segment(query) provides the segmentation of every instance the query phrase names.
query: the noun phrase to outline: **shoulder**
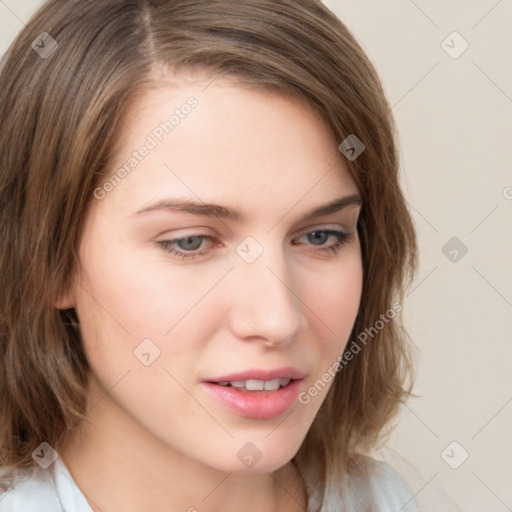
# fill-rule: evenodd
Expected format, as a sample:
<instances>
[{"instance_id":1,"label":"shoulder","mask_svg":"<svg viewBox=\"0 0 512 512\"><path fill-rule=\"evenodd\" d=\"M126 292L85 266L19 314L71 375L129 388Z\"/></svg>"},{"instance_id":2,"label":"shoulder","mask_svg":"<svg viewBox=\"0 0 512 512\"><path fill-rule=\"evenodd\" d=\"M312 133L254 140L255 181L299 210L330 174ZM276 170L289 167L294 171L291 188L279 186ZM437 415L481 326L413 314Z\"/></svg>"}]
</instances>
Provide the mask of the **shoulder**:
<instances>
[{"instance_id":1,"label":"shoulder","mask_svg":"<svg viewBox=\"0 0 512 512\"><path fill-rule=\"evenodd\" d=\"M420 512L411 490L399 474L387 463L373 458L365 457L368 466L370 479L369 480L374 501L379 507L379 512L394 512L399 509L402 512Z\"/></svg>"},{"instance_id":2,"label":"shoulder","mask_svg":"<svg viewBox=\"0 0 512 512\"><path fill-rule=\"evenodd\" d=\"M0 493L0 512L61 512L62 508L56 492L54 479L52 471L46 470L39 467L35 467L18 475L16 479L11 483L6 491Z\"/></svg>"}]
</instances>

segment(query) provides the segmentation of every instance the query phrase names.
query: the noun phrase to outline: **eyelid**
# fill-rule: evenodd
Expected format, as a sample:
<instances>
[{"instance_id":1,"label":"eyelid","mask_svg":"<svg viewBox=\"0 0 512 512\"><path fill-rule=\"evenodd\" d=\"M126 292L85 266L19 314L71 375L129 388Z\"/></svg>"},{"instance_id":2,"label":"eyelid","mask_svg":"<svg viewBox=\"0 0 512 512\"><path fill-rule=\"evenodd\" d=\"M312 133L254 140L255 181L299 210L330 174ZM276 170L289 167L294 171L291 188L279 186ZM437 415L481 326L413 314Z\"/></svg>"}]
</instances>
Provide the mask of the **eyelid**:
<instances>
[{"instance_id":1,"label":"eyelid","mask_svg":"<svg viewBox=\"0 0 512 512\"><path fill-rule=\"evenodd\" d=\"M300 235L314 231L326 231L333 230L347 232L354 231L357 227L357 221L354 230L349 226L353 223L341 223L343 222L334 223L319 223L314 225L310 225L300 229L297 235L293 236L300 236Z\"/></svg>"},{"instance_id":2,"label":"eyelid","mask_svg":"<svg viewBox=\"0 0 512 512\"><path fill-rule=\"evenodd\" d=\"M292 241L315 232L323 232L330 233L330 236L335 236L335 232L340 234L348 237L357 234L357 226L354 230L349 230L344 227L340 228L339 226L324 226L316 226L303 228L302 230L292 236ZM209 242L212 247L220 245L219 242L219 237L217 234L213 235L204 233L191 233L187 232L183 234L165 236L162 240L155 240L156 244L171 244L188 238L195 237L200 238L205 241ZM209 249L204 249L201 251L191 251L191 254L194 253L198 254Z\"/></svg>"},{"instance_id":3,"label":"eyelid","mask_svg":"<svg viewBox=\"0 0 512 512\"><path fill-rule=\"evenodd\" d=\"M223 237L213 230L213 234L211 228L204 227L184 228L175 230L171 232L165 231L158 235L157 238L161 237L161 241L175 241L190 237L198 237L209 238L213 241L218 240ZM349 228L347 224L339 223L336 225L331 225L334 223L319 223L312 226L305 226L292 235L292 239L296 238L315 231L319 231L340 230L347 234L356 231L358 223L357 220L354 228ZM207 230L210 232L200 231L202 232L190 231L191 230L198 230L200 229Z\"/></svg>"}]
</instances>

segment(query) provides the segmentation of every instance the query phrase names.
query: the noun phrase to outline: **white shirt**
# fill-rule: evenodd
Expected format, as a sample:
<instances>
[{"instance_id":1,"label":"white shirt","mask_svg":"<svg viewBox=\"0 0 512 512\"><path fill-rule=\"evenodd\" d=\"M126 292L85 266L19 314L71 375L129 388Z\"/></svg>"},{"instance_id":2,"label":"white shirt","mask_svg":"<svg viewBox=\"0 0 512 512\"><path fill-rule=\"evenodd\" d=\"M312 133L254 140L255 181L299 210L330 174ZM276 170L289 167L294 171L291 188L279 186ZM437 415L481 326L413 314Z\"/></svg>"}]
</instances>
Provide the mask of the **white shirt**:
<instances>
[{"instance_id":1,"label":"white shirt","mask_svg":"<svg viewBox=\"0 0 512 512\"><path fill-rule=\"evenodd\" d=\"M46 469L37 466L18 481L16 485L4 493L0 493L0 512L93 512L79 488L70 475L68 468L60 457ZM404 481L387 463L377 461L377 467L376 477L372 482L372 491L378 504L378 512L419 512L419 509L410 490Z\"/></svg>"},{"instance_id":2,"label":"white shirt","mask_svg":"<svg viewBox=\"0 0 512 512\"><path fill-rule=\"evenodd\" d=\"M46 469L36 465L33 470L18 481L16 485L5 493L0 494L0 512L93 512L79 488L71 476L67 467L59 456L56 461Z\"/></svg>"}]
</instances>

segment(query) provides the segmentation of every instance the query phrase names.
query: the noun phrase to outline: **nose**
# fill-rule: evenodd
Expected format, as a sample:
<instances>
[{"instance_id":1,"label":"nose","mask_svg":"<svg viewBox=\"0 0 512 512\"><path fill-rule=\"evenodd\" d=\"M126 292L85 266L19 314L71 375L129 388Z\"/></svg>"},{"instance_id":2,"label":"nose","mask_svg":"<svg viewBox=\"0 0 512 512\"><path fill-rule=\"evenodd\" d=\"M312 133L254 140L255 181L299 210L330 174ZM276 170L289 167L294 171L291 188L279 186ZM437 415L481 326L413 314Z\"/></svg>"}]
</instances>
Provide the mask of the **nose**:
<instances>
[{"instance_id":1,"label":"nose","mask_svg":"<svg viewBox=\"0 0 512 512\"><path fill-rule=\"evenodd\" d=\"M290 271L282 255L270 257L268 249L253 262L237 261L235 267L231 273L230 280L231 309L229 317L230 330L240 339L258 339L267 346L282 346L293 342L307 327L307 320L303 313L304 300L294 288Z\"/></svg>"}]
</instances>

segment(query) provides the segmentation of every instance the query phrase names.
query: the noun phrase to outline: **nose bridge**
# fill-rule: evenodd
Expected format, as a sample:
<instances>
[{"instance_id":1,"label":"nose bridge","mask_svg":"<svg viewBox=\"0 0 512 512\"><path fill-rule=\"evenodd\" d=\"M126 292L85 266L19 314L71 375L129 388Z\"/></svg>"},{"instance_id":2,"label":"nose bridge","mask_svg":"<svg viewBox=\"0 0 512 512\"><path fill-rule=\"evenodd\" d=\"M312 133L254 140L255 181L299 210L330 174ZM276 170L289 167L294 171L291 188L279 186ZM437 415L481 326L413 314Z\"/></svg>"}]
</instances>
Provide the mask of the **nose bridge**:
<instances>
[{"instance_id":1,"label":"nose bridge","mask_svg":"<svg viewBox=\"0 0 512 512\"><path fill-rule=\"evenodd\" d=\"M299 331L305 327L305 318L302 311L301 302L293 290L294 285L292 272L280 246L276 244L270 249L270 245L264 246L249 237L237 247L238 255L235 259L235 267L232 273L232 297L231 328L238 337L257 337L264 338L273 343L286 343L293 340Z\"/></svg>"}]
</instances>

